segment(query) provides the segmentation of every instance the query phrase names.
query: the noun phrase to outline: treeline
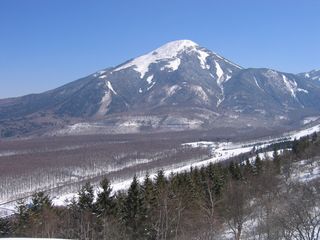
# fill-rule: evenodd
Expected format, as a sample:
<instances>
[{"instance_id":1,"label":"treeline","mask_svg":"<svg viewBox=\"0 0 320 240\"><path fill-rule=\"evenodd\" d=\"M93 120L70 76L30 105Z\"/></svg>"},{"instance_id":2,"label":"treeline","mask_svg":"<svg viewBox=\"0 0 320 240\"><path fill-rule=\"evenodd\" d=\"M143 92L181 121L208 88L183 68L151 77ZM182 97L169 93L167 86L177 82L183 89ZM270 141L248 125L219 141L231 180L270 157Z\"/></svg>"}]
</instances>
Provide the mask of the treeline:
<instances>
[{"instance_id":1,"label":"treeline","mask_svg":"<svg viewBox=\"0 0 320 240\"><path fill-rule=\"evenodd\" d=\"M230 238L238 240L242 237L246 239L320 239L320 190L319 181L311 182L307 184L290 181L290 177L284 177L284 173L294 162L307 156L311 157L319 154L320 142L318 136L313 136L293 141L293 151L279 155L276 148L272 161L263 161L257 156L254 161L231 162L227 164L211 164L205 167L192 169L188 172L173 174L165 176L163 171L159 171L152 180L147 174L141 184L135 176L128 190L113 194L110 182L106 178L101 181L98 193L95 195L93 186L88 182L84 185L69 205L65 207L54 207L52 201L44 192L38 192L33 195L29 204L21 200L17 206L17 214L9 218L0 220L0 236L37 237L77 239L175 239L225 239Z\"/></svg>"}]
</instances>

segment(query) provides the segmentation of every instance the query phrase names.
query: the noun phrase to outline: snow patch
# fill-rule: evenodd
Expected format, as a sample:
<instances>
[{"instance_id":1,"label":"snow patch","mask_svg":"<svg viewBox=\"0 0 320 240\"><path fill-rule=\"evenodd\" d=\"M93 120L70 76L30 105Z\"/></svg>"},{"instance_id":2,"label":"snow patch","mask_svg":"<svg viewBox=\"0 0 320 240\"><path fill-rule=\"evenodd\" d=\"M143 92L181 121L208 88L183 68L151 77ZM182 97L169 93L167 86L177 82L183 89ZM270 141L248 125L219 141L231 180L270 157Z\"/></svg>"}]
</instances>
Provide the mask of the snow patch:
<instances>
[{"instance_id":1,"label":"snow patch","mask_svg":"<svg viewBox=\"0 0 320 240\"><path fill-rule=\"evenodd\" d=\"M297 83L294 81L290 81L286 76L282 74L283 81L288 91L291 93L292 97L296 98L296 96L295 92L297 87Z\"/></svg>"},{"instance_id":2,"label":"snow patch","mask_svg":"<svg viewBox=\"0 0 320 240\"><path fill-rule=\"evenodd\" d=\"M165 66L161 68L161 70L165 70L166 69L171 72L176 71L180 65L181 61L179 58L177 58L173 60L168 62Z\"/></svg>"},{"instance_id":3,"label":"snow patch","mask_svg":"<svg viewBox=\"0 0 320 240\"><path fill-rule=\"evenodd\" d=\"M107 91L101 100L99 109L97 114L101 116L105 115L108 111L108 108L112 100L112 97L109 91Z\"/></svg>"},{"instance_id":4,"label":"snow patch","mask_svg":"<svg viewBox=\"0 0 320 240\"><path fill-rule=\"evenodd\" d=\"M222 69L221 68L221 67L217 61L215 61L216 73L216 74L218 78L217 83L218 81L218 85L221 85L222 83L222 77L224 73Z\"/></svg>"},{"instance_id":5,"label":"snow patch","mask_svg":"<svg viewBox=\"0 0 320 240\"><path fill-rule=\"evenodd\" d=\"M202 69L209 69L210 67L207 63L206 58L210 55L207 52L200 50L197 51L198 55L198 58L200 62Z\"/></svg>"},{"instance_id":6,"label":"snow patch","mask_svg":"<svg viewBox=\"0 0 320 240\"><path fill-rule=\"evenodd\" d=\"M148 92L152 87L153 89L153 85L154 86L156 82L152 82L152 83L147 89Z\"/></svg>"},{"instance_id":7,"label":"snow patch","mask_svg":"<svg viewBox=\"0 0 320 240\"><path fill-rule=\"evenodd\" d=\"M317 120L318 118L319 120L319 116L316 116L312 117L308 117L304 119L303 119L302 123L304 124L302 125L305 125Z\"/></svg>"},{"instance_id":8,"label":"snow patch","mask_svg":"<svg viewBox=\"0 0 320 240\"><path fill-rule=\"evenodd\" d=\"M192 91L204 101L207 102L209 101L209 97L208 96L201 86L193 85L189 88L192 90Z\"/></svg>"},{"instance_id":9,"label":"snow patch","mask_svg":"<svg viewBox=\"0 0 320 240\"><path fill-rule=\"evenodd\" d=\"M107 86L116 96L117 94L117 93L113 88L110 81L107 81Z\"/></svg>"},{"instance_id":10,"label":"snow patch","mask_svg":"<svg viewBox=\"0 0 320 240\"><path fill-rule=\"evenodd\" d=\"M256 85L260 90L264 91L260 86L257 81L256 77L255 76L253 77Z\"/></svg>"},{"instance_id":11,"label":"snow patch","mask_svg":"<svg viewBox=\"0 0 320 240\"><path fill-rule=\"evenodd\" d=\"M307 90L299 88L297 88L298 93L299 92L302 92L308 94L309 92Z\"/></svg>"},{"instance_id":12,"label":"snow patch","mask_svg":"<svg viewBox=\"0 0 320 240\"><path fill-rule=\"evenodd\" d=\"M178 85L174 85L170 87L166 89L165 88L167 96L171 96L177 91L181 89L182 88Z\"/></svg>"},{"instance_id":13,"label":"snow patch","mask_svg":"<svg viewBox=\"0 0 320 240\"><path fill-rule=\"evenodd\" d=\"M223 69L222 71L221 67L217 61L215 61L216 72L217 78L218 76L217 83L218 85L221 90L221 92L220 96L217 97L218 99L216 106L216 107L220 107L219 106L223 101L225 99L224 92L223 84L224 80L223 76L224 74ZM228 81L230 79L229 77Z\"/></svg>"},{"instance_id":14,"label":"snow patch","mask_svg":"<svg viewBox=\"0 0 320 240\"><path fill-rule=\"evenodd\" d=\"M98 79L103 79L107 77L106 75L102 75L98 77L100 78Z\"/></svg>"}]
</instances>

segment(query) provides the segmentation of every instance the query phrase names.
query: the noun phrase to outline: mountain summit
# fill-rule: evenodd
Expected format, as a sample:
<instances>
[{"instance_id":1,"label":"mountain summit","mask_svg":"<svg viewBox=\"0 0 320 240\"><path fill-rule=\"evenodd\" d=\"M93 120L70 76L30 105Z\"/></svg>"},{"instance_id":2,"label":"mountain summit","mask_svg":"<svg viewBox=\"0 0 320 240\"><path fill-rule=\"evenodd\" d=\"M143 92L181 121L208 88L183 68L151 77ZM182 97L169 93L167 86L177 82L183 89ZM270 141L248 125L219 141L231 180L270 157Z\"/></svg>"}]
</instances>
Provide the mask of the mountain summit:
<instances>
[{"instance_id":1,"label":"mountain summit","mask_svg":"<svg viewBox=\"0 0 320 240\"><path fill-rule=\"evenodd\" d=\"M316 80L320 73L316 71L300 74L284 73L270 69L246 69L189 40L181 40L168 43L146 54L128 61L115 67L107 68L88 76L56 89L39 94L34 94L21 97L0 100L0 107L1 137L22 135L47 134L80 134L113 133L194 130L203 130L225 128L231 131L237 130L241 131L265 128L269 129L294 128L306 117L319 115L320 107L318 103L320 99L320 81Z\"/></svg>"}]
</instances>

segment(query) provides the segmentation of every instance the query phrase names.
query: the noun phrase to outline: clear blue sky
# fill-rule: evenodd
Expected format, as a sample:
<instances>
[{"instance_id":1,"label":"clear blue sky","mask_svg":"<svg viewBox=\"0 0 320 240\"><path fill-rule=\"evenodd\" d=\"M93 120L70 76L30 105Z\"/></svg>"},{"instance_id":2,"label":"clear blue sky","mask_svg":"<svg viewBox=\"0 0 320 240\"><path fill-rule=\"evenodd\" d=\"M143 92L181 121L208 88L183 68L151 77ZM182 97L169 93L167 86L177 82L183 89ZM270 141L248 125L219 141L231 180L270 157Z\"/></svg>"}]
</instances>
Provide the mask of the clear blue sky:
<instances>
[{"instance_id":1,"label":"clear blue sky","mask_svg":"<svg viewBox=\"0 0 320 240\"><path fill-rule=\"evenodd\" d=\"M255 0L157 0L20 0L0 0L0 98L16 96L48 90L87 75L105 67L117 65L128 59L149 51L171 40L190 39L245 67L268 67L283 71L296 73L320 68L320 0L267 0L263 1Z\"/></svg>"}]
</instances>

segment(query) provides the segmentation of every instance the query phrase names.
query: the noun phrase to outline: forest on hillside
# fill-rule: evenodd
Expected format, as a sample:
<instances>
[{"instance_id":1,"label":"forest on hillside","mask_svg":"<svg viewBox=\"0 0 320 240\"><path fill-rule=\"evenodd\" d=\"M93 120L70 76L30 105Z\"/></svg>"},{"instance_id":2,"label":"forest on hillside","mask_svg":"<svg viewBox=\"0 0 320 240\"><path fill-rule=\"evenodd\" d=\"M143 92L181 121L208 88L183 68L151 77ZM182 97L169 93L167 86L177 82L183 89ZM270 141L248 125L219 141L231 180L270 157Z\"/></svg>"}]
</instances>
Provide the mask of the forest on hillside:
<instances>
[{"instance_id":1,"label":"forest on hillside","mask_svg":"<svg viewBox=\"0 0 320 240\"><path fill-rule=\"evenodd\" d=\"M221 239L287 239L312 240L320 238L320 179L315 177L307 180L299 178L305 173L301 169L307 169L313 174L315 169L320 169L320 137L314 134L286 144L292 150L279 153L280 146L275 144L272 158L262 160L259 156L249 159L242 156L226 163L214 164L199 168L192 168L187 172L178 173L165 176L163 171L159 171L153 180L147 174L143 182L139 182L135 175L128 190L113 193L109 180L105 177L100 184L100 191L95 199L94 188L89 182L84 185L70 204L64 207L57 207L52 204L52 199L44 192L37 192L32 195L31 202L19 201L17 205L17 214L0 220L0 237L37 237L79 239L112 239L116 240L125 239L154 239L158 240L175 239L183 240L188 239L208 240Z\"/></svg>"}]
</instances>

